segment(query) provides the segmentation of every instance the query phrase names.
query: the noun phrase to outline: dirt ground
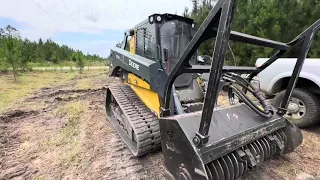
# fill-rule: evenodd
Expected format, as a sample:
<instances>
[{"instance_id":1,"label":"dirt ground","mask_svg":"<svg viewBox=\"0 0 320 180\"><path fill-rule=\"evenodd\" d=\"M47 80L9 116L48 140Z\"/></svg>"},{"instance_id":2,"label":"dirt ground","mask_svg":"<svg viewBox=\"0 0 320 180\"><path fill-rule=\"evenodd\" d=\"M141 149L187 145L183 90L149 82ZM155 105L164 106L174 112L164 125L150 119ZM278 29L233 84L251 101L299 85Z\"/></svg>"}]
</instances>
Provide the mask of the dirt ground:
<instances>
[{"instance_id":1,"label":"dirt ground","mask_svg":"<svg viewBox=\"0 0 320 180\"><path fill-rule=\"evenodd\" d=\"M98 71L93 73L78 75L62 84L57 85L53 83L35 91L0 116L0 180L5 179L89 179L164 179L163 158L160 151L140 158L133 157L105 117L104 105L105 89L109 83L114 83L113 79L108 78L106 72ZM253 170L245 175L241 179L320 179L320 126L312 129L303 130L304 140L303 144L293 153L275 158L263 163ZM220 97L221 102L225 101L225 97Z\"/></svg>"}]
</instances>

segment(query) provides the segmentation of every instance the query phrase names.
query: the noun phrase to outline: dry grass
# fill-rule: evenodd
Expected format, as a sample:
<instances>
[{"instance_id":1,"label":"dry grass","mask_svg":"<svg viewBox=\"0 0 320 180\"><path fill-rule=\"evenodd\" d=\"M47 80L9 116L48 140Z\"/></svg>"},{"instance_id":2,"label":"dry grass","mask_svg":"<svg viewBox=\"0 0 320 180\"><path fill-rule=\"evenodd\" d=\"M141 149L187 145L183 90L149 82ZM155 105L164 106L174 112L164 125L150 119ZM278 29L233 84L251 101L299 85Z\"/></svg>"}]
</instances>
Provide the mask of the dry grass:
<instances>
[{"instance_id":1,"label":"dry grass","mask_svg":"<svg viewBox=\"0 0 320 180\"><path fill-rule=\"evenodd\" d=\"M80 151L80 145L78 137L80 133L80 128L83 112L84 114L84 104L81 102L72 102L61 106L56 110L56 115L61 118L67 118L66 122L63 128L61 128L57 134L48 140L44 142L43 147L47 151L51 152L52 156L58 158L56 159L60 168L66 168L72 164L72 163L77 162Z\"/></svg>"},{"instance_id":2,"label":"dry grass","mask_svg":"<svg viewBox=\"0 0 320 180\"><path fill-rule=\"evenodd\" d=\"M82 78L77 82L76 89L82 89L80 90L84 89L88 89L92 87L92 85L90 81L90 79L85 77L86 78Z\"/></svg>"},{"instance_id":3,"label":"dry grass","mask_svg":"<svg viewBox=\"0 0 320 180\"><path fill-rule=\"evenodd\" d=\"M45 177L43 176L36 176L32 177L32 180L45 180Z\"/></svg>"},{"instance_id":4,"label":"dry grass","mask_svg":"<svg viewBox=\"0 0 320 180\"><path fill-rule=\"evenodd\" d=\"M96 87L100 87L100 84L96 84L95 81L95 79L102 79L106 78L104 72L106 71L102 70L89 70L91 71L86 71L82 74L80 75L76 85L75 88L78 89L82 90L83 89L87 89Z\"/></svg>"},{"instance_id":5,"label":"dry grass","mask_svg":"<svg viewBox=\"0 0 320 180\"><path fill-rule=\"evenodd\" d=\"M81 101L72 101L58 106L54 113L54 117L50 121L52 122L35 122L25 123L22 130L25 141L20 146L20 154L28 154L28 156L32 156L36 155L35 159L32 160L32 166L40 170L41 174L36 174L31 178L38 180L43 179L47 179L47 177L54 177L59 179L67 169L70 173L74 172L78 165L81 164L82 156L82 146L84 126L86 118L86 103Z\"/></svg>"},{"instance_id":6,"label":"dry grass","mask_svg":"<svg viewBox=\"0 0 320 180\"><path fill-rule=\"evenodd\" d=\"M78 72L59 73L55 72L32 72L30 73L25 73L18 77L18 81L14 82L13 76L9 74L5 75L2 74L0 80L0 114L4 112L10 108L15 104L19 104L19 103L33 92L41 88L52 84L53 85L62 84L78 75Z\"/></svg>"}]
</instances>

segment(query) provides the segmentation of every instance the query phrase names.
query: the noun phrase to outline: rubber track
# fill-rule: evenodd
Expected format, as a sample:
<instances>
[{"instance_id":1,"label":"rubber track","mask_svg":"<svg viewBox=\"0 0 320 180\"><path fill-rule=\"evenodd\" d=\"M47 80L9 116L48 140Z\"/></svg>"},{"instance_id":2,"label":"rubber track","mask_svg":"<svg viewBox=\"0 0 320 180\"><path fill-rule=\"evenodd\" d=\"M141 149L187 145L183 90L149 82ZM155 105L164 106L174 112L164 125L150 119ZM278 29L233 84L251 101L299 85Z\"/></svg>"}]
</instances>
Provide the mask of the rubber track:
<instances>
[{"instance_id":1,"label":"rubber track","mask_svg":"<svg viewBox=\"0 0 320 180\"><path fill-rule=\"evenodd\" d=\"M115 84L117 85L112 85L108 87L114 98L128 121L130 121L131 127L134 130L137 142L137 152L135 152L131 149L130 149L135 156L141 156L161 149L160 128L159 124L159 120L156 116L139 98L131 88L130 86L122 84ZM123 126L118 120L119 125ZM129 141L125 143L130 143Z\"/></svg>"}]
</instances>

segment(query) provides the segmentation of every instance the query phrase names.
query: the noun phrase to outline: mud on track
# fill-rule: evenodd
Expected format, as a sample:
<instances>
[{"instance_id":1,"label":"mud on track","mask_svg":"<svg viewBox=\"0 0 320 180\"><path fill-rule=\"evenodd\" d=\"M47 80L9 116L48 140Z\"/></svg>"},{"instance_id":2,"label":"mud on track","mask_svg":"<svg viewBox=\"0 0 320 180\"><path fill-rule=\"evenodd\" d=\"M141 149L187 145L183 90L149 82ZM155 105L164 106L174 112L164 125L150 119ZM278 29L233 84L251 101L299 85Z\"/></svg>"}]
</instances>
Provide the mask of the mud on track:
<instances>
[{"instance_id":1,"label":"mud on track","mask_svg":"<svg viewBox=\"0 0 320 180\"><path fill-rule=\"evenodd\" d=\"M24 100L20 105L0 116L0 180L5 179L130 179L164 179L163 158L160 151L140 158L133 157L105 117L104 107L105 89L110 82L115 84L116 80L107 78L105 74L76 77L62 85L43 88ZM320 144L319 128L303 132L305 139L303 145L292 154L278 157L262 164L245 175L242 179L296 179L304 172L314 178L320 175ZM90 88L79 88L78 84L88 79L90 83Z\"/></svg>"}]
</instances>

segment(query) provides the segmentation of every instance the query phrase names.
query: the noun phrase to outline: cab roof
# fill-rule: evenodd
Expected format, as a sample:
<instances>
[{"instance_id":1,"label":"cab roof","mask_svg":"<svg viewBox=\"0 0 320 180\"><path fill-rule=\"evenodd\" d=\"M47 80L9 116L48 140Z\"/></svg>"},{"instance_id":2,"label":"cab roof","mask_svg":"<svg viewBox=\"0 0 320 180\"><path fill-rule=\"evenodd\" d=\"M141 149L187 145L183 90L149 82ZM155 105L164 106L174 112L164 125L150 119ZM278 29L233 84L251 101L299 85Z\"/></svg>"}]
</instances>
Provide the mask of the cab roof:
<instances>
[{"instance_id":1,"label":"cab roof","mask_svg":"<svg viewBox=\"0 0 320 180\"><path fill-rule=\"evenodd\" d=\"M154 14L153 14L149 16L148 17L148 18L141 22L136 25L135 26L135 27L139 27L140 25L148 23L154 23L154 22L154 21L152 22L150 21L152 17L154 19L152 20L156 20L155 22L159 23L160 23L173 20L177 20L188 23L189 24L195 23L194 22L194 20L190 18L185 17L174 14L167 13L161 14L156 13ZM157 21L157 16L158 18L159 16L161 17L161 21Z\"/></svg>"},{"instance_id":2,"label":"cab roof","mask_svg":"<svg viewBox=\"0 0 320 180\"><path fill-rule=\"evenodd\" d=\"M163 17L163 19L168 21L171 20L178 20L183 21L187 23L191 23L190 24L194 22L194 20L193 19L181 16L174 14L167 13L163 14L153 14L149 16L149 18L152 17L156 17L161 16L162 19Z\"/></svg>"}]
</instances>

